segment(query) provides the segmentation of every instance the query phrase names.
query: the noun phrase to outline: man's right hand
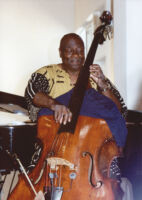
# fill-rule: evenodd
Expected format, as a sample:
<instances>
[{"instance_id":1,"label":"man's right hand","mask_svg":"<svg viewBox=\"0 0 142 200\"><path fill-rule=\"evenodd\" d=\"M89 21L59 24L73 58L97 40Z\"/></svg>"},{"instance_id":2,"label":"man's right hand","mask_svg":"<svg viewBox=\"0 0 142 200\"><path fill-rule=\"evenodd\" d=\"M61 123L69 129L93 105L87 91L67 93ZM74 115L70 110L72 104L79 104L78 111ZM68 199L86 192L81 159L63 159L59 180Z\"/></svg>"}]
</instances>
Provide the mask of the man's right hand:
<instances>
[{"instance_id":1,"label":"man's right hand","mask_svg":"<svg viewBox=\"0 0 142 200\"><path fill-rule=\"evenodd\" d=\"M63 124L65 125L66 123L71 121L72 115L71 111L66 106L59 103L55 100L46 94L41 92L38 92L34 97L33 102L36 106L41 107L43 107L51 109L53 112L54 110L54 116L57 123Z\"/></svg>"},{"instance_id":2,"label":"man's right hand","mask_svg":"<svg viewBox=\"0 0 142 200\"><path fill-rule=\"evenodd\" d=\"M54 112L55 121L58 123L62 124L62 122L65 126L66 123L71 121L72 115L71 111L66 106L58 104L54 104L51 106L51 110L55 111Z\"/></svg>"}]
</instances>

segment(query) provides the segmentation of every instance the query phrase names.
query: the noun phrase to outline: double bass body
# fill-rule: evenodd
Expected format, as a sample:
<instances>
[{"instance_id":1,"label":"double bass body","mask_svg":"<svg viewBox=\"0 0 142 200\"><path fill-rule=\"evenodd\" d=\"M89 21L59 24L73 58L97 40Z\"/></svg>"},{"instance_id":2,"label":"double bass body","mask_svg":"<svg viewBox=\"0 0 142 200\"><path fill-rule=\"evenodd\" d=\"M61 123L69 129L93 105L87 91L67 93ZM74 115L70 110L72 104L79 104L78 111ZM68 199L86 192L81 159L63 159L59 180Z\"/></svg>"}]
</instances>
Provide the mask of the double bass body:
<instances>
[{"instance_id":1,"label":"double bass body","mask_svg":"<svg viewBox=\"0 0 142 200\"><path fill-rule=\"evenodd\" d=\"M112 135L105 121L101 119L97 119L89 117L79 116L77 125L74 134L64 132L60 134L56 134L57 130L53 133L51 128L49 135L55 135L54 139L51 144L47 145L51 147L47 157L48 165L48 171L54 175L53 183L53 187L55 190L59 188L63 191L61 199L66 200L74 200L72 199L81 200L92 200L96 199L101 200L116 200L115 193L113 187L117 186L117 181L112 180L108 177L109 175L109 169L110 163L114 157L118 156L118 149L113 139L112 141ZM39 132L43 132L46 123L49 127L50 121L46 116L43 116L39 121ZM106 176L102 173L105 172Z\"/></svg>"},{"instance_id":2,"label":"double bass body","mask_svg":"<svg viewBox=\"0 0 142 200\"><path fill-rule=\"evenodd\" d=\"M115 143L112 139L112 135L105 121L101 119L97 119L89 117L79 116L77 125L74 134L64 132L58 135L57 132L59 125L55 123L52 116L41 116L38 123L38 136L43 142L43 149L42 154L39 161L37 165L30 175L30 178L34 184L39 178L39 180L34 186L37 191L42 190L46 187L51 193L51 190L55 192L56 195L61 195L63 200L95 200L119 200L115 196L115 192L114 192L117 188L117 181L109 178L109 168L111 160L118 155L117 147ZM8 199L9 200L17 200L19 199L24 200L30 200L34 198L34 194L30 188L28 183L24 177L20 177L21 181L19 181L17 186ZM40 174L43 169L43 171L40 178Z\"/></svg>"}]
</instances>

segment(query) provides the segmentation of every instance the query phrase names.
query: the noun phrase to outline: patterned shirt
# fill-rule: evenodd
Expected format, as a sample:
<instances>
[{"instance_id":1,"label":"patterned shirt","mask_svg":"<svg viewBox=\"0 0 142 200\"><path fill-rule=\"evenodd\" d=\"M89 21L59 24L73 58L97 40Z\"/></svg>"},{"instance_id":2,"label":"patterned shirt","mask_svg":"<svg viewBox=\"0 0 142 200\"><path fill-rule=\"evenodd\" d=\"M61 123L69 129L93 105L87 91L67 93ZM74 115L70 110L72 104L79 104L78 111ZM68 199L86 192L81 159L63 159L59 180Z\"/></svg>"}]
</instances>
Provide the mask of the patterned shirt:
<instances>
[{"instance_id":1,"label":"patterned shirt","mask_svg":"<svg viewBox=\"0 0 142 200\"><path fill-rule=\"evenodd\" d=\"M33 105L32 101L34 97L37 92L42 92L47 94L53 98L56 98L61 95L64 94L70 90L75 86L71 84L69 75L66 71L61 68L61 64L57 64L55 65L51 65L45 66L39 69L34 73L32 75L30 80L29 81L25 91L25 96L28 106L29 115L31 120L34 122L37 120L37 114L40 109L40 108ZM110 89L119 101L120 101L121 105L121 111L123 116L125 117L127 112L127 108L120 94L113 84L111 83L109 79L106 79L108 85L109 84L110 85ZM97 90L97 87L96 83L91 80L93 79L90 79L90 83L91 87Z\"/></svg>"}]
</instances>

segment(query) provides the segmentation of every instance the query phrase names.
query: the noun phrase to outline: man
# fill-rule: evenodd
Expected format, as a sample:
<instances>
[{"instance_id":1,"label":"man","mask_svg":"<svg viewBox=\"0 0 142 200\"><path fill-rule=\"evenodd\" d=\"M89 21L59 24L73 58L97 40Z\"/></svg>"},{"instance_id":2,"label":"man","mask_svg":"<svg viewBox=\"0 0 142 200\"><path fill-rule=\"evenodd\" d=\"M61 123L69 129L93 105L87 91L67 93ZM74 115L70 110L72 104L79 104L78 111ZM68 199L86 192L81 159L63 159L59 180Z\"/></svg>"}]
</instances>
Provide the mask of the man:
<instances>
[{"instance_id":1,"label":"man","mask_svg":"<svg viewBox=\"0 0 142 200\"><path fill-rule=\"evenodd\" d=\"M68 92L74 87L78 77L80 70L83 66L85 58L84 51L84 44L82 39L76 33L71 33L64 36L61 40L59 50L60 56L63 62L60 64L46 66L41 68L34 73L32 75L25 92L25 97L27 101L30 118L32 121L36 121L38 113L41 108L48 108L54 112L54 117L57 123L64 124L71 121L72 114L68 107L58 102L56 98ZM96 90L101 94L111 99L115 103L117 107L124 117L126 116L127 109L119 93L109 80L104 75L99 65L94 64L90 66L90 86ZM117 179L121 175L115 159L110 168L111 172L115 171L116 177ZM119 145L120 154L121 154L123 145Z\"/></svg>"},{"instance_id":2,"label":"man","mask_svg":"<svg viewBox=\"0 0 142 200\"><path fill-rule=\"evenodd\" d=\"M49 108L54 111L54 117L57 122L66 124L71 118L72 114L68 108L63 105L59 104L55 99L57 97L65 93L74 87L78 77L80 70L83 65L85 57L84 56L84 44L81 38L76 34L72 33L64 36L61 41L59 50L61 59L62 59L62 63L57 65L52 65L41 68L34 73L29 81L28 85L25 92L25 96L28 104L28 108L31 120L36 122L37 118L37 113L41 107L45 107ZM90 82L91 86L99 91L99 92L113 100L124 117L125 117L126 113L126 107L119 93L111 83L104 75L99 65L90 65Z\"/></svg>"}]
</instances>

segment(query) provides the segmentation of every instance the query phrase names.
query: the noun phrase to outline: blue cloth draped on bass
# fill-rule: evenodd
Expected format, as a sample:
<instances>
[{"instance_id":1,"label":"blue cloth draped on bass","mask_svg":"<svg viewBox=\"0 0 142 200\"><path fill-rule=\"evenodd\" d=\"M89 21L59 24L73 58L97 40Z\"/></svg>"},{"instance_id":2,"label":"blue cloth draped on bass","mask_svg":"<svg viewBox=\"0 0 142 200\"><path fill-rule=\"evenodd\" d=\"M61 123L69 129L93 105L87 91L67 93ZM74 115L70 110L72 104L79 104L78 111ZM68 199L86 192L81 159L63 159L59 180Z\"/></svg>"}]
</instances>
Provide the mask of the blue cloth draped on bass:
<instances>
[{"instance_id":1,"label":"blue cloth draped on bass","mask_svg":"<svg viewBox=\"0 0 142 200\"><path fill-rule=\"evenodd\" d=\"M107 97L101 94L95 90L91 88L86 91L82 105L80 112L80 115L85 116L87 116L95 118L99 118L104 119L107 123L113 135L118 146L123 147L125 144L126 139L127 135L127 129L125 123L125 121L114 102ZM73 91L73 89L68 92L56 98L57 101L67 106L68 104ZM38 116L38 117L44 115L53 115L53 111L47 108L43 108L39 111Z\"/></svg>"}]
</instances>

